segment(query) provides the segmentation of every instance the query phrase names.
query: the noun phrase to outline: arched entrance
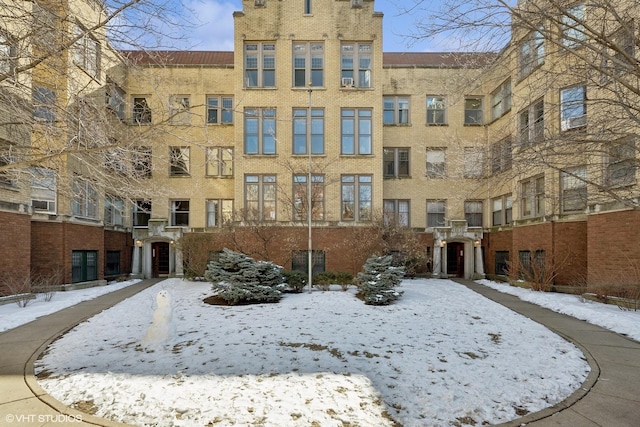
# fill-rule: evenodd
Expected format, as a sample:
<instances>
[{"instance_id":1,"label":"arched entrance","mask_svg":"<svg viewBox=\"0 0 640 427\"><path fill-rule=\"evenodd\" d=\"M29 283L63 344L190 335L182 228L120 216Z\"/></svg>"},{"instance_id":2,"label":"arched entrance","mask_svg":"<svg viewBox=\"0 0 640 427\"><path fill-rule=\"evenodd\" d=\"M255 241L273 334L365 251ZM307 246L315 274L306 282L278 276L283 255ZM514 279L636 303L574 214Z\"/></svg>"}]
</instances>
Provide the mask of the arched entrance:
<instances>
[{"instance_id":1,"label":"arched entrance","mask_svg":"<svg viewBox=\"0 0 640 427\"><path fill-rule=\"evenodd\" d=\"M450 276L463 277L467 279L484 278L484 271L481 242L483 234L481 227L467 227L467 220L449 220L449 227L437 227L433 229L434 237L433 268L432 277L446 278Z\"/></svg>"}]
</instances>

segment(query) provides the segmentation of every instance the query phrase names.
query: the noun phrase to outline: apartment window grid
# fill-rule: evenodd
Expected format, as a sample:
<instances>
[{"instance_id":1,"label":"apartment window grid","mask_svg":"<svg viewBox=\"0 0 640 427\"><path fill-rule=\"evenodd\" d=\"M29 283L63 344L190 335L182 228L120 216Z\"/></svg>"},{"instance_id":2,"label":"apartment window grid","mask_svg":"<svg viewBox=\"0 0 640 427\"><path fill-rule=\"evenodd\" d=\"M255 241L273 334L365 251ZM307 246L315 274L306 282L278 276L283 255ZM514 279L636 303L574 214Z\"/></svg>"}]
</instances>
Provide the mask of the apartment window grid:
<instances>
[{"instance_id":1,"label":"apartment window grid","mask_svg":"<svg viewBox=\"0 0 640 427\"><path fill-rule=\"evenodd\" d=\"M147 200L135 200L132 207L132 222L134 227L147 227L149 221L151 217L151 210L152 206L151 201Z\"/></svg>"},{"instance_id":2,"label":"apartment window grid","mask_svg":"<svg viewBox=\"0 0 640 427\"><path fill-rule=\"evenodd\" d=\"M75 216L94 219L98 217L98 194L94 186L86 179L79 177L74 177L72 187L73 191L72 210L73 215Z\"/></svg>"},{"instance_id":3,"label":"apartment window grid","mask_svg":"<svg viewBox=\"0 0 640 427\"><path fill-rule=\"evenodd\" d=\"M189 227L190 205L190 200L170 200L170 225L176 227Z\"/></svg>"},{"instance_id":4,"label":"apartment window grid","mask_svg":"<svg viewBox=\"0 0 640 427\"><path fill-rule=\"evenodd\" d=\"M385 226L391 226L410 227L410 200L390 199L383 200L383 218Z\"/></svg>"},{"instance_id":5,"label":"apartment window grid","mask_svg":"<svg viewBox=\"0 0 640 427\"><path fill-rule=\"evenodd\" d=\"M124 226L124 201L122 198L112 195L108 195L105 197L104 208L104 221L105 225L116 226Z\"/></svg>"},{"instance_id":6,"label":"apartment window grid","mask_svg":"<svg viewBox=\"0 0 640 427\"><path fill-rule=\"evenodd\" d=\"M245 180L244 184L245 190L245 219L255 221L276 221L276 206L277 184L276 175L245 175Z\"/></svg>"},{"instance_id":7,"label":"apartment window grid","mask_svg":"<svg viewBox=\"0 0 640 427\"><path fill-rule=\"evenodd\" d=\"M530 106L519 114L519 126L520 144L525 146L531 143L540 141L544 139L544 131L545 127L544 116L544 104L543 100L539 100Z\"/></svg>"},{"instance_id":8,"label":"apartment window grid","mask_svg":"<svg viewBox=\"0 0 640 427\"><path fill-rule=\"evenodd\" d=\"M434 178L441 179L446 177L446 148L441 147L427 148L426 155L426 176L429 178Z\"/></svg>"},{"instance_id":9,"label":"apartment window grid","mask_svg":"<svg viewBox=\"0 0 640 427\"><path fill-rule=\"evenodd\" d=\"M307 43L293 42L293 83L294 87L309 87L309 83L313 87L324 87L324 44L320 42L305 42Z\"/></svg>"},{"instance_id":10,"label":"apartment window grid","mask_svg":"<svg viewBox=\"0 0 640 427\"><path fill-rule=\"evenodd\" d=\"M0 185L8 187L16 187L17 182L16 178L13 173L9 169L4 171L0 171ZM4 156L0 156L0 167L10 165L13 161L12 156L8 155ZM7 144L10 148L11 144L4 140L0 139L0 144Z\"/></svg>"},{"instance_id":11,"label":"apartment window grid","mask_svg":"<svg viewBox=\"0 0 640 427\"><path fill-rule=\"evenodd\" d=\"M292 252L292 270L302 272L306 274L308 271L308 250L297 250ZM312 273L313 275L325 272L325 250L312 250Z\"/></svg>"},{"instance_id":12,"label":"apartment window grid","mask_svg":"<svg viewBox=\"0 0 640 427\"><path fill-rule=\"evenodd\" d=\"M97 280L98 276L98 255L97 251L89 250L74 250L72 253L72 283L84 282L85 281Z\"/></svg>"},{"instance_id":13,"label":"apartment window grid","mask_svg":"<svg viewBox=\"0 0 640 427\"><path fill-rule=\"evenodd\" d=\"M384 175L385 178L406 178L410 176L410 148L384 148L383 151Z\"/></svg>"},{"instance_id":14,"label":"apartment window grid","mask_svg":"<svg viewBox=\"0 0 640 427\"><path fill-rule=\"evenodd\" d=\"M345 221L351 221L362 222L371 221L372 217L372 175L342 175L341 180L341 193L342 197L341 219Z\"/></svg>"},{"instance_id":15,"label":"apartment window grid","mask_svg":"<svg viewBox=\"0 0 640 427\"><path fill-rule=\"evenodd\" d=\"M387 96L383 98L383 125L409 125L409 97Z\"/></svg>"},{"instance_id":16,"label":"apartment window grid","mask_svg":"<svg viewBox=\"0 0 640 427\"><path fill-rule=\"evenodd\" d=\"M308 130L309 120L308 114L310 109L304 108L297 108L293 110L293 154L298 155L307 155L309 147L308 139L311 138L311 155L318 155L324 154L325 149L324 114L324 109L311 109L310 127L310 136Z\"/></svg>"},{"instance_id":17,"label":"apartment window grid","mask_svg":"<svg viewBox=\"0 0 640 427\"><path fill-rule=\"evenodd\" d=\"M481 125L484 123L483 114L483 99L479 97L465 97L464 125Z\"/></svg>"},{"instance_id":18,"label":"apartment window grid","mask_svg":"<svg viewBox=\"0 0 640 427\"><path fill-rule=\"evenodd\" d=\"M615 144L610 147L606 160L606 175L605 173L606 184L611 187L621 187L636 184L636 158L637 152L635 139L626 142Z\"/></svg>"},{"instance_id":19,"label":"apartment window grid","mask_svg":"<svg viewBox=\"0 0 640 427\"><path fill-rule=\"evenodd\" d=\"M544 63L545 49L543 31L544 33L544 27L540 26L538 30L532 31L529 35L525 37L520 45L518 58L519 64L519 78L524 78L533 72L533 70Z\"/></svg>"},{"instance_id":20,"label":"apartment window grid","mask_svg":"<svg viewBox=\"0 0 640 427\"><path fill-rule=\"evenodd\" d=\"M31 168L31 205L36 212L40 212L54 214L56 213L57 187L57 183L56 172L52 170L43 168Z\"/></svg>"},{"instance_id":21,"label":"apartment window grid","mask_svg":"<svg viewBox=\"0 0 640 427\"><path fill-rule=\"evenodd\" d=\"M10 37L0 33L0 73L7 74L14 73L17 64L18 58L18 50L14 41Z\"/></svg>"},{"instance_id":22,"label":"apartment window grid","mask_svg":"<svg viewBox=\"0 0 640 427\"><path fill-rule=\"evenodd\" d=\"M484 175L484 170L485 160L484 149L480 147L464 147L464 178L482 178Z\"/></svg>"},{"instance_id":23,"label":"apartment window grid","mask_svg":"<svg viewBox=\"0 0 640 427\"><path fill-rule=\"evenodd\" d=\"M123 89L121 88L113 82L109 82L106 86L105 91L105 100L107 108L115 115L118 119L123 120L125 119L125 112L126 104L125 99L126 95Z\"/></svg>"},{"instance_id":24,"label":"apartment window grid","mask_svg":"<svg viewBox=\"0 0 640 427\"><path fill-rule=\"evenodd\" d=\"M207 124L233 124L233 110L234 106L233 101L233 97L221 95L219 96L212 95L207 97Z\"/></svg>"},{"instance_id":25,"label":"apartment window grid","mask_svg":"<svg viewBox=\"0 0 640 427\"><path fill-rule=\"evenodd\" d=\"M245 87L250 88L270 88L275 87L276 65L276 47L275 43L269 42L253 42L244 44L245 62Z\"/></svg>"},{"instance_id":26,"label":"apartment window grid","mask_svg":"<svg viewBox=\"0 0 640 427\"><path fill-rule=\"evenodd\" d=\"M372 109L342 109L341 114L341 154L346 155L368 155L372 154Z\"/></svg>"},{"instance_id":27,"label":"apartment window grid","mask_svg":"<svg viewBox=\"0 0 640 427\"><path fill-rule=\"evenodd\" d=\"M190 97L185 95L172 95L169 100L169 123L176 125L187 125L191 123L190 104Z\"/></svg>"},{"instance_id":28,"label":"apartment window grid","mask_svg":"<svg viewBox=\"0 0 640 427\"><path fill-rule=\"evenodd\" d=\"M120 263L121 255L121 251L106 251L105 264L105 276L113 276L121 274L121 261Z\"/></svg>"},{"instance_id":29,"label":"apartment window grid","mask_svg":"<svg viewBox=\"0 0 640 427\"><path fill-rule=\"evenodd\" d=\"M426 125L444 125L447 123L446 110L446 101L445 97L439 96L428 96L426 99L426 108L427 112Z\"/></svg>"},{"instance_id":30,"label":"apartment window grid","mask_svg":"<svg viewBox=\"0 0 640 427\"><path fill-rule=\"evenodd\" d=\"M561 90L560 97L561 104L560 108L561 112L561 130L564 131L575 129L580 129L585 127L587 123L586 86L582 85L579 85Z\"/></svg>"},{"instance_id":31,"label":"apartment window grid","mask_svg":"<svg viewBox=\"0 0 640 427\"><path fill-rule=\"evenodd\" d=\"M351 86L359 88L367 88L371 87L372 79L372 58L373 52L371 43L354 42L356 43L343 43L341 46L341 78L342 86Z\"/></svg>"},{"instance_id":32,"label":"apartment window grid","mask_svg":"<svg viewBox=\"0 0 640 427\"><path fill-rule=\"evenodd\" d=\"M206 166L206 176L211 177L219 177L228 178L233 177L234 169L234 149L227 147L207 147L206 152L206 157L207 161Z\"/></svg>"},{"instance_id":33,"label":"apartment window grid","mask_svg":"<svg viewBox=\"0 0 640 427\"><path fill-rule=\"evenodd\" d=\"M512 213L513 203L512 194L504 195L503 196L492 199L492 226L510 225L512 221Z\"/></svg>"},{"instance_id":34,"label":"apartment window grid","mask_svg":"<svg viewBox=\"0 0 640 427\"><path fill-rule=\"evenodd\" d=\"M308 175L299 174L293 176L293 219L296 221L303 221L308 219L308 200L307 196L308 190ZM319 221L324 220L325 214L325 180L324 175L317 175L313 174L311 178L311 208L312 220Z\"/></svg>"},{"instance_id":35,"label":"apartment window grid","mask_svg":"<svg viewBox=\"0 0 640 427\"><path fill-rule=\"evenodd\" d=\"M75 37L78 37L73 46L73 62L84 70L87 74L96 79L100 78L100 56L101 52L100 43L92 37L87 30L78 25L75 25Z\"/></svg>"},{"instance_id":36,"label":"apartment window grid","mask_svg":"<svg viewBox=\"0 0 640 427\"><path fill-rule=\"evenodd\" d=\"M32 94L33 95L34 117L37 120L45 122L52 123L56 120L56 104L57 94L52 89L40 86L34 86Z\"/></svg>"},{"instance_id":37,"label":"apartment window grid","mask_svg":"<svg viewBox=\"0 0 640 427\"><path fill-rule=\"evenodd\" d=\"M483 201L465 201L464 204L465 219L469 227L483 227Z\"/></svg>"},{"instance_id":38,"label":"apartment window grid","mask_svg":"<svg viewBox=\"0 0 640 427\"><path fill-rule=\"evenodd\" d=\"M272 155L276 154L276 110L267 108L250 108L245 110L244 118L245 124L245 154L256 155Z\"/></svg>"},{"instance_id":39,"label":"apartment window grid","mask_svg":"<svg viewBox=\"0 0 640 427\"><path fill-rule=\"evenodd\" d=\"M147 97L145 96L134 96L132 99L132 122L138 124L150 124L152 121L152 112L148 104Z\"/></svg>"},{"instance_id":40,"label":"apartment window grid","mask_svg":"<svg viewBox=\"0 0 640 427\"><path fill-rule=\"evenodd\" d=\"M500 173L511 169L512 165L512 138L509 136L491 145L491 170L492 174Z\"/></svg>"},{"instance_id":41,"label":"apartment window grid","mask_svg":"<svg viewBox=\"0 0 640 427\"><path fill-rule=\"evenodd\" d=\"M220 227L224 225L229 224L233 221L233 199L207 199L205 203L206 207L206 227Z\"/></svg>"},{"instance_id":42,"label":"apartment window grid","mask_svg":"<svg viewBox=\"0 0 640 427\"><path fill-rule=\"evenodd\" d=\"M442 227L446 225L446 201L442 200L426 200L427 222L427 227L430 228L438 227Z\"/></svg>"},{"instance_id":43,"label":"apartment window grid","mask_svg":"<svg viewBox=\"0 0 640 427\"><path fill-rule=\"evenodd\" d=\"M582 212L586 210L587 206L587 198L588 194L587 187L587 171L585 167L580 167L561 172L561 193L562 213L578 212Z\"/></svg>"},{"instance_id":44,"label":"apartment window grid","mask_svg":"<svg viewBox=\"0 0 640 427\"><path fill-rule=\"evenodd\" d=\"M521 187L520 206L522 218L532 218L544 216L545 209L545 183L544 176L537 176L521 182L520 189Z\"/></svg>"},{"instance_id":45,"label":"apartment window grid","mask_svg":"<svg viewBox=\"0 0 640 427\"><path fill-rule=\"evenodd\" d=\"M133 149L131 154L132 168L133 172L136 177L144 178L148 178L152 176L152 151L151 147L145 146L140 146Z\"/></svg>"},{"instance_id":46,"label":"apartment window grid","mask_svg":"<svg viewBox=\"0 0 640 427\"><path fill-rule=\"evenodd\" d=\"M169 148L169 154L170 158L169 160L170 168L169 175L172 177L177 177L190 176L190 147L177 147L173 146Z\"/></svg>"},{"instance_id":47,"label":"apartment window grid","mask_svg":"<svg viewBox=\"0 0 640 427\"><path fill-rule=\"evenodd\" d=\"M499 86L491 95L491 120L495 120L501 117L509 111L511 110L511 100L512 96L511 89L511 79L508 79Z\"/></svg>"},{"instance_id":48,"label":"apartment window grid","mask_svg":"<svg viewBox=\"0 0 640 427\"><path fill-rule=\"evenodd\" d=\"M584 28L585 16L585 4L580 3L568 8L567 8L561 19L561 25L562 29L561 40L562 45L567 48L573 49L581 46L586 39L585 26Z\"/></svg>"}]
</instances>

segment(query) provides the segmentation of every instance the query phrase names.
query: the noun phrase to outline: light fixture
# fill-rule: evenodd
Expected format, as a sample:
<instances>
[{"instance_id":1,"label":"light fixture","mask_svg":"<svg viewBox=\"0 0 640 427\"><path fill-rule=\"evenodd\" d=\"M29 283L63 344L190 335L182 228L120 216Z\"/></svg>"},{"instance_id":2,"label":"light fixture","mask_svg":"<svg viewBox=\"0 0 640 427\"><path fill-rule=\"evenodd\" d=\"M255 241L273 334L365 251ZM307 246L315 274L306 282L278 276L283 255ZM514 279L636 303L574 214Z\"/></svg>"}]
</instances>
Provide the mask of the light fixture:
<instances>
[{"instance_id":1,"label":"light fixture","mask_svg":"<svg viewBox=\"0 0 640 427\"><path fill-rule=\"evenodd\" d=\"M474 246L477 247L479 247L481 243L480 240L475 240L474 242Z\"/></svg>"},{"instance_id":2,"label":"light fixture","mask_svg":"<svg viewBox=\"0 0 640 427\"><path fill-rule=\"evenodd\" d=\"M143 243L141 240L137 240L136 239L135 244L137 247L142 247Z\"/></svg>"},{"instance_id":3,"label":"light fixture","mask_svg":"<svg viewBox=\"0 0 640 427\"><path fill-rule=\"evenodd\" d=\"M443 247L445 247L447 242L445 241L447 240L443 240L440 242L440 246Z\"/></svg>"}]
</instances>

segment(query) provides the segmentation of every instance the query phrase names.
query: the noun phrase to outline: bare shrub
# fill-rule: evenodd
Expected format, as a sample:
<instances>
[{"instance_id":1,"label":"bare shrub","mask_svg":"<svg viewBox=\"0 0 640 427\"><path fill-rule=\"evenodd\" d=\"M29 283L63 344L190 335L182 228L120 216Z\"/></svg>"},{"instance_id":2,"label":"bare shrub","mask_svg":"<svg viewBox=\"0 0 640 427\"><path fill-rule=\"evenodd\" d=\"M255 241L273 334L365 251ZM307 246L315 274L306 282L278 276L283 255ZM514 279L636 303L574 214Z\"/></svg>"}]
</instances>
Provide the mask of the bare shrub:
<instances>
[{"instance_id":1,"label":"bare shrub","mask_svg":"<svg viewBox=\"0 0 640 427\"><path fill-rule=\"evenodd\" d=\"M13 296L14 299L17 305L22 308L26 307L34 298L31 292L31 280L29 275L10 274L5 274L0 277L0 283L2 283L4 289L3 293L7 296Z\"/></svg>"},{"instance_id":2,"label":"bare shrub","mask_svg":"<svg viewBox=\"0 0 640 427\"><path fill-rule=\"evenodd\" d=\"M547 259L545 251L538 250L521 251L526 254L519 257L512 261L507 261L507 274L512 281L524 281L533 290L546 292L550 291L558 274L559 270L563 263L555 263L553 259Z\"/></svg>"},{"instance_id":3,"label":"bare shrub","mask_svg":"<svg viewBox=\"0 0 640 427\"><path fill-rule=\"evenodd\" d=\"M60 288L63 281L64 273L62 268L57 268L47 273L42 273L37 275L32 273L31 280L31 288L32 292L42 295L45 302L50 302L53 298L55 294Z\"/></svg>"}]
</instances>

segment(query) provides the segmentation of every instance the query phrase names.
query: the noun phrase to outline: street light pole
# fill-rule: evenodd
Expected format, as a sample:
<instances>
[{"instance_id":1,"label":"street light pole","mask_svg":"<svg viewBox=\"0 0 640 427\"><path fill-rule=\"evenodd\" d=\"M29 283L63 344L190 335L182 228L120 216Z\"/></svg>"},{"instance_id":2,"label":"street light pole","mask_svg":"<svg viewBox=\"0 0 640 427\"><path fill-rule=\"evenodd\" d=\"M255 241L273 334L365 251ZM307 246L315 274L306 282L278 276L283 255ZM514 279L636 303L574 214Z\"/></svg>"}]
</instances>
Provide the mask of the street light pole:
<instances>
[{"instance_id":1,"label":"street light pole","mask_svg":"<svg viewBox=\"0 0 640 427\"><path fill-rule=\"evenodd\" d=\"M308 292L312 294L312 164L311 147L312 143L311 139L312 133L311 128L312 122L311 117L312 83L309 81L308 98L307 131L306 140L307 138L308 161L307 196L308 234Z\"/></svg>"}]
</instances>

